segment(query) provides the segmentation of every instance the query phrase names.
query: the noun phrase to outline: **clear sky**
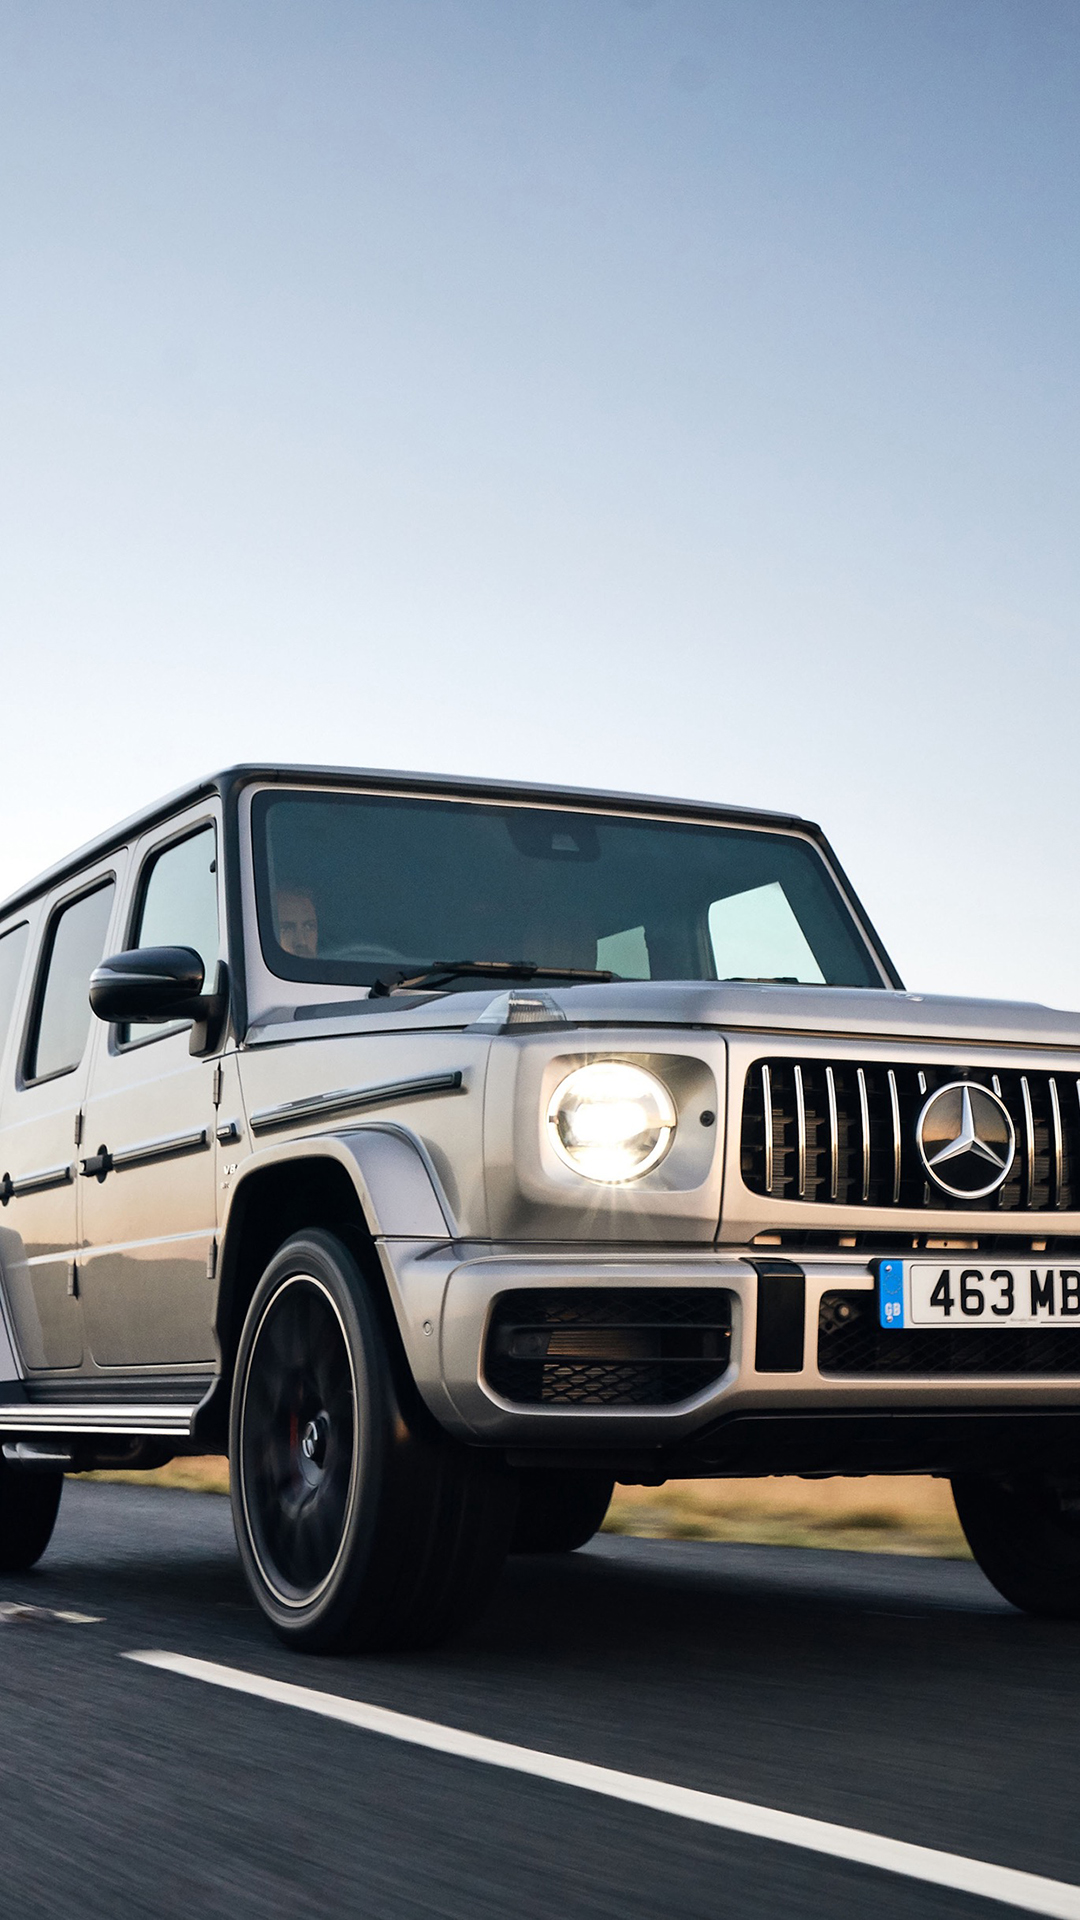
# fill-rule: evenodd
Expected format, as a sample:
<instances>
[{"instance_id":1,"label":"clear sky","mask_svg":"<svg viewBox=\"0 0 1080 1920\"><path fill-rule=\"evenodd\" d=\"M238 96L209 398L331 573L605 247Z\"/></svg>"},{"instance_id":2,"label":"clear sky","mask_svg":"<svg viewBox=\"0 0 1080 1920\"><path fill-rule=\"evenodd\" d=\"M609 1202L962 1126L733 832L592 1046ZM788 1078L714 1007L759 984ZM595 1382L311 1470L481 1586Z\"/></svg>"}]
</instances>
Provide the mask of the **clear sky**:
<instances>
[{"instance_id":1,"label":"clear sky","mask_svg":"<svg viewBox=\"0 0 1080 1920\"><path fill-rule=\"evenodd\" d=\"M215 765L250 756L471 772L673 793L791 809L822 820L910 986L1080 1003L1079 775L1080 6L1073 0L151 0L0 0L0 889L7 889L127 811Z\"/></svg>"}]
</instances>

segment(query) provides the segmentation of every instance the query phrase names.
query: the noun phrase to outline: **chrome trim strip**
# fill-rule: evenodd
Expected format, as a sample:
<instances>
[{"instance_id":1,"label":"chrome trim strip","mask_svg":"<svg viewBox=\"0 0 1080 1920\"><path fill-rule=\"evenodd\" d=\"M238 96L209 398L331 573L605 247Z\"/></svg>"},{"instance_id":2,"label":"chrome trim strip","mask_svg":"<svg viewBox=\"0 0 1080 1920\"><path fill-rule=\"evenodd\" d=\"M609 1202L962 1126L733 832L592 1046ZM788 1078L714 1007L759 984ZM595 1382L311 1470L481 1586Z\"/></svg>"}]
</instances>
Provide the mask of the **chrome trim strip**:
<instances>
[{"instance_id":1,"label":"chrome trim strip","mask_svg":"<svg viewBox=\"0 0 1080 1920\"><path fill-rule=\"evenodd\" d=\"M289 1102L253 1113L250 1124L254 1132L259 1132L414 1097L463 1090L464 1076L462 1069L432 1073L364 1088L342 1089Z\"/></svg>"},{"instance_id":2,"label":"chrome trim strip","mask_svg":"<svg viewBox=\"0 0 1080 1920\"><path fill-rule=\"evenodd\" d=\"M203 1128L161 1137L129 1146L109 1155L109 1165L112 1170L122 1170L176 1155L204 1149L210 1144L209 1129Z\"/></svg>"},{"instance_id":3,"label":"chrome trim strip","mask_svg":"<svg viewBox=\"0 0 1080 1920\"><path fill-rule=\"evenodd\" d=\"M763 1100L765 1155L765 1183L766 1193L771 1197L773 1188L774 1158L774 1146L771 1071L767 1063L763 1063L761 1068ZM1078 1094L1080 1094L1080 1080L1078 1080Z\"/></svg>"},{"instance_id":4,"label":"chrome trim strip","mask_svg":"<svg viewBox=\"0 0 1080 1920\"><path fill-rule=\"evenodd\" d=\"M13 1404L0 1404L0 1432L92 1433L168 1434L189 1437L198 1403L187 1406L162 1406L41 1403Z\"/></svg>"},{"instance_id":5,"label":"chrome trim strip","mask_svg":"<svg viewBox=\"0 0 1080 1920\"><path fill-rule=\"evenodd\" d=\"M869 1197L870 1179L870 1122L865 1070L861 1066L857 1070L857 1082L859 1091L862 1144L862 1202L867 1202Z\"/></svg>"},{"instance_id":6,"label":"chrome trim strip","mask_svg":"<svg viewBox=\"0 0 1080 1920\"><path fill-rule=\"evenodd\" d=\"M1029 1085L1027 1075L1022 1075L1020 1080L1024 1113L1026 1144L1026 1160L1027 1168L1025 1201L1030 1208L1035 1179L1035 1136L1033 1112Z\"/></svg>"},{"instance_id":7,"label":"chrome trim strip","mask_svg":"<svg viewBox=\"0 0 1080 1920\"><path fill-rule=\"evenodd\" d=\"M13 1197L42 1191L72 1183L74 1172L72 1163L41 1170L10 1180L8 1191Z\"/></svg>"},{"instance_id":8,"label":"chrome trim strip","mask_svg":"<svg viewBox=\"0 0 1080 1920\"><path fill-rule=\"evenodd\" d=\"M897 1082L894 1069L890 1068L887 1075L889 1088L893 1135L893 1164L894 1168L893 1187L893 1205L899 1204L902 1170L902 1148L900 1115Z\"/></svg>"},{"instance_id":9,"label":"chrome trim strip","mask_svg":"<svg viewBox=\"0 0 1080 1920\"><path fill-rule=\"evenodd\" d=\"M832 1066L826 1066L826 1084L830 1137L830 1198L834 1201L838 1198L839 1156L838 1119L834 1071Z\"/></svg>"},{"instance_id":10,"label":"chrome trim strip","mask_svg":"<svg viewBox=\"0 0 1080 1920\"><path fill-rule=\"evenodd\" d=\"M1054 1206L1060 1208L1063 1185L1064 1161L1063 1134L1059 1097L1055 1078L1051 1075L1048 1082L1050 1098L1052 1129L1052 1145L1054 1164Z\"/></svg>"},{"instance_id":11,"label":"chrome trim strip","mask_svg":"<svg viewBox=\"0 0 1080 1920\"><path fill-rule=\"evenodd\" d=\"M800 1198L805 1197L806 1185L806 1113L804 1089L801 1064L795 1063L794 1076L796 1108L798 1176L798 1193Z\"/></svg>"}]
</instances>

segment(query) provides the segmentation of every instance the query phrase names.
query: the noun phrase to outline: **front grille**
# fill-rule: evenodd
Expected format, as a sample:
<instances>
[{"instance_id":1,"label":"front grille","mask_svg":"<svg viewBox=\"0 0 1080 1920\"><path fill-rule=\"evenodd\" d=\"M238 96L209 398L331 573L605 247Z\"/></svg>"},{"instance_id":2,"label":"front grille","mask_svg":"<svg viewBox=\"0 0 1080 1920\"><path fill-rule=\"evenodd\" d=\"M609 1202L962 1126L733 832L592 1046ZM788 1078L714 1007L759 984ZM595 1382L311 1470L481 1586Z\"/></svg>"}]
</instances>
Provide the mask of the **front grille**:
<instances>
[{"instance_id":1,"label":"front grille","mask_svg":"<svg viewBox=\"0 0 1080 1920\"><path fill-rule=\"evenodd\" d=\"M1045 1329L1023 1330L882 1329L878 1320L876 1294L864 1290L857 1292L828 1292L822 1297L818 1333L818 1369L824 1375L955 1377L1061 1376L1080 1377L1080 1330Z\"/></svg>"},{"instance_id":2,"label":"front grille","mask_svg":"<svg viewBox=\"0 0 1080 1920\"><path fill-rule=\"evenodd\" d=\"M742 1178L750 1191L776 1199L851 1206L986 1210L1008 1212L1069 1210L1080 1204L1080 1080L1071 1076L938 1065L928 1067L778 1059L756 1062L748 1072L744 1094L741 1145ZM915 1124L928 1095L940 1087L963 1079L997 1091L1012 1117L1018 1147L1009 1176L997 1193L976 1201L954 1201L929 1186L916 1147Z\"/></svg>"},{"instance_id":3,"label":"front grille","mask_svg":"<svg viewBox=\"0 0 1080 1920\"><path fill-rule=\"evenodd\" d=\"M495 1392L518 1405L611 1406L668 1406L692 1397L721 1377L728 1367L731 1336L730 1295L713 1289L621 1289L523 1290L503 1295L495 1304L486 1345L484 1374Z\"/></svg>"}]
</instances>

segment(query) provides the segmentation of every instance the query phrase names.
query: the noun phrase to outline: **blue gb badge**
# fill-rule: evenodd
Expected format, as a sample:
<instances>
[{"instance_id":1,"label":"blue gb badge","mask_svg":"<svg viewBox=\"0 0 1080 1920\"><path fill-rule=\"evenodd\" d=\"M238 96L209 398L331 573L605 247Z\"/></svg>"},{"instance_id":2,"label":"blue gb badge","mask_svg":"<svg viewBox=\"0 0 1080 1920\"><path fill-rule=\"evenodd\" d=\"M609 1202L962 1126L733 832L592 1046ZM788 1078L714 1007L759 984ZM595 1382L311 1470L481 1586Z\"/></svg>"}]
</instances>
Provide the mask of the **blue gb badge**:
<instances>
[{"instance_id":1,"label":"blue gb badge","mask_svg":"<svg viewBox=\"0 0 1080 1920\"><path fill-rule=\"evenodd\" d=\"M881 1260L878 1264L878 1292L880 1323L883 1328L896 1329L904 1326L903 1261L898 1260Z\"/></svg>"}]
</instances>

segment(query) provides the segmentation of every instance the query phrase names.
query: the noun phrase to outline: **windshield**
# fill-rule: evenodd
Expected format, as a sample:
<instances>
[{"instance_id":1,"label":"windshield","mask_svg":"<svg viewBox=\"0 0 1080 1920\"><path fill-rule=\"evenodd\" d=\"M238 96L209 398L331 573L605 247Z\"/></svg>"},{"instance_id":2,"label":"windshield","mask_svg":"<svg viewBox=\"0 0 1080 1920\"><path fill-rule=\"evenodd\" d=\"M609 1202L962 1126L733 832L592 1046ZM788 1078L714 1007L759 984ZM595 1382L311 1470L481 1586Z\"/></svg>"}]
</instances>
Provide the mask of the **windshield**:
<instances>
[{"instance_id":1,"label":"windshield","mask_svg":"<svg viewBox=\"0 0 1080 1920\"><path fill-rule=\"evenodd\" d=\"M476 989L478 967L495 962L536 969L639 980L747 979L880 988L882 977L822 859L810 842L794 834L556 809L347 793L264 792L255 796L253 811L257 902L262 949L271 971L288 980L392 989L448 962L471 963L472 972L430 983Z\"/></svg>"}]
</instances>

